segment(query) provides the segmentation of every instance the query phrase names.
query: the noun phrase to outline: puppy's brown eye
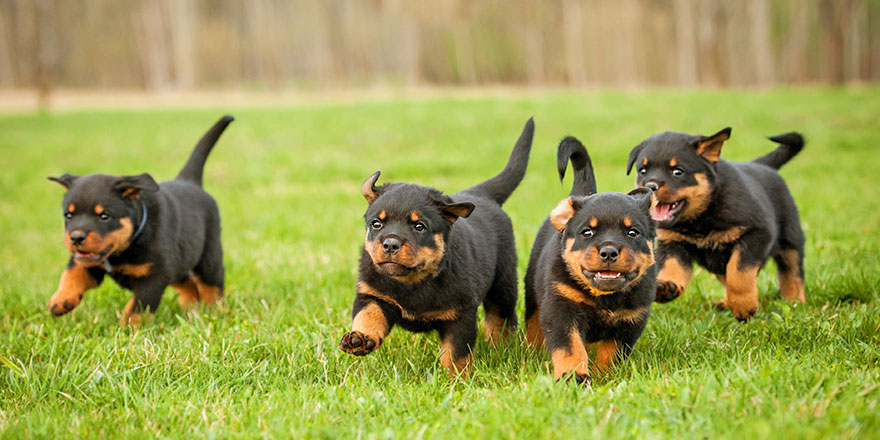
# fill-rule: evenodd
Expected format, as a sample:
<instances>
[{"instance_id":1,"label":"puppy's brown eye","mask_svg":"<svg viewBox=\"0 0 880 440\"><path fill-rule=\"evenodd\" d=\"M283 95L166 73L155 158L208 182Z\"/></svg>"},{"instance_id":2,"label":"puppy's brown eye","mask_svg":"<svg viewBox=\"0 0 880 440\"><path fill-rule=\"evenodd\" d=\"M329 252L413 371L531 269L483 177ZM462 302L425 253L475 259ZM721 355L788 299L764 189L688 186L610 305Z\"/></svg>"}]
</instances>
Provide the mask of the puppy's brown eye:
<instances>
[{"instance_id":1,"label":"puppy's brown eye","mask_svg":"<svg viewBox=\"0 0 880 440\"><path fill-rule=\"evenodd\" d=\"M633 228L631 228L627 233L628 236L632 238L635 238L639 236L640 234L641 233L637 230Z\"/></svg>"},{"instance_id":2,"label":"puppy's brown eye","mask_svg":"<svg viewBox=\"0 0 880 440\"><path fill-rule=\"evenodd\" d=\"M414 229L418 232L422 232L426 231L427 228L425 224L421 222L418 222L413 225Z\"/></svg>"},{"instance_id":3,"label":"puppy's brown eye","mask_svg":"<svg viewBox=\"0 0 880 440\"><path fill-rule=\"evenodd\" d=\"M673 168L672 174L677 177L683 176L684 172L681 168L675 168L674 170Z\"/></svg>"},{"instance_id":4,"label":"puppy's brown eye","mask_svg":"<svg viewBox=\"0 0 880 440\"><path fill-rule=\"evenodd\" d=\"M586 229L584 229L581 233L582 236L586 238L589 238L593 236L593 232L592 229L588 228Z\"/></svg>"},{"instance_id":5,"label":"puppy's brown eye","mask_svg":"<svg viewBox=\"0 0 880 440\"><path fill-rule=\"evenodd\" d=\"M372 229L377 230L381 229L383 227L383 223L379 220L373 220L370 225Z\"/></svg>"},{"instance_id":6,"label":"puppy's brown eye","mask_svg":"<svg viewBox=\"0 0 880 440\"><path fill-rule=\"evenodd\" d=\"M66 212L64 215L65 219L72 219L73 215L74 214L70 212Z\"/></svg>"},{"instance_id":7,"label":"puppy's brown eye","mask_svg":"<svg viewBox=\"0 0 880 440\"><path fill-rule=\"evenodd\" d=\"M108 220L110 218L108 214L104 213L103 213L99 215L99 218L104 221Z\"/></svg>"},{"instance_id":8,"label":"puppy's brown eye","mask_svg":"<svg viewBox=\"0 0 880 440\"><path fill-rule=\"evenodd\" d=\"M647 170L646 167L642 167L640 168L639 169L639 173L643 175L646 174Z\"/></svg>"}]
</instances>

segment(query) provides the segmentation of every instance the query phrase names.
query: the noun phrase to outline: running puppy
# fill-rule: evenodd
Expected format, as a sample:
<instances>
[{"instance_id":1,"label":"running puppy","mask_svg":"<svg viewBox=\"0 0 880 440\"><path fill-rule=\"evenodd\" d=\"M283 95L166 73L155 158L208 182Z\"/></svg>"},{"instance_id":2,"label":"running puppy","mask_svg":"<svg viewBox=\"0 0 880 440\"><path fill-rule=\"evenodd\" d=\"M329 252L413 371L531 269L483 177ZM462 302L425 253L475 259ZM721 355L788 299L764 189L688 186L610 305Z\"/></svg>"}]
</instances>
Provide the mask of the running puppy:
<instances>
[{"instance_id":1,"label":"running puppy","mask_svg":"<svg viewBox=\"0 0 880 440\"><path fill-rule=\"evenodd\" d=\"M365 214L366 234L352 314L352 330L343 336L339 345L343 351L360 357L378 349L395 324L414 332L438 331L442 342L440 364L452 373L466 371L477 334L477 310L480 304L484 305L486 337L493 342L511 333L517 326L515 311L517 296L517 262L514 238L510 220L501 207L525 175L535 125L531 119L526 124L504 170L496 176L473 187L451 195L445 195L436 189L409 183L389 183L379 186L375 185L380 173L376 172L365 181L361 190L369 205Z\"/></svg>"},{"instance_id":2,"label":"running puppy","mask_svg":"<svg viewBox=\"0 0 880 440\"><path fill-rule=\"evenodd\" d=\"M64 214L65 244L71 255L58 289L48 302L49 309L55 317L68 313L81 302L85 291L98 286L107 273L121 286L133 291L133 296L124 309L120 324L139 324L141 313L147 310L154 313L168 284L177 289L179 304L188 305L201 301L212 304L223 297L224 278L219 213L214 199L202 189L203 166L212 148L233 117L225 115L201 139L176 179L158 184L148 173L132 176L117 176L98 174L75 176L68 174L49 178L68 189L62 204Z\"/></svg>"},{"instance_id":3,"label":"running puppy","mask_svg":"<svg viewBox=\"0 0 880 440\"><path fill-rule=\"evenodd\" d=\"M768 258L773 257L778 267L777 274L781 295L785 300L805 302L803 261L804 235L801 229L797 207L785 183L777 171L803 148L804 140L798 133L789 133L769 138L780 145L773 151L750 162L729 162L720 158L722 145L730 136L732 130L728 127L711 136L666 132L650 137L631 150L627 167L627 175L637 163L636 186L655 190L658 202L652 214L658 225L657 263L661 268L658 278L657 302L668 302L682 294L691 278L693 261L703 266L725 285L725 298L715 303L719 310L729 309L737 319L747 322L758 310L757 275Z\"/></svg>"},{"instance_id":4,"label":"running puppy","mask_svg":"<svg viewBox=\"0 0 880 440\"><path fill-rule=\"evenodd\" d=\"M596 194L596 185L590 157L582 144L576 138L568 137L562 141L558 149L558 169L560 180L564 177L568 160L572 161L574 178L570 196L559 203L538 231L532 251L525 279L527 341L536 348L545 343L552 360L556 380L571 374L578 383L590 384L591 380L585 343L598 343L597 360L593 367L594 372L606 371L614 362L629 355L645 327L656 292L656 269L654 265L653 244L655 229L650 213L654 199L651 191L637 188L628 194L616 193Z\"/></svg>"}]
</instances>

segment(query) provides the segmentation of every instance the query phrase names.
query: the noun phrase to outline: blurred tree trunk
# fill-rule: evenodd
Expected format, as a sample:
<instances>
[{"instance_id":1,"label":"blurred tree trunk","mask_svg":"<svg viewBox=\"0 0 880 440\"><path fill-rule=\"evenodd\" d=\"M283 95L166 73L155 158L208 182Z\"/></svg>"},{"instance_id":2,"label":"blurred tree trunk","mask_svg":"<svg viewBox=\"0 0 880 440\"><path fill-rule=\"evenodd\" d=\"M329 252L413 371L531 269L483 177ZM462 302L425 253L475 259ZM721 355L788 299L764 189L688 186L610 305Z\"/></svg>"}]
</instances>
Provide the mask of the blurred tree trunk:
<instances>
[{"instance_id":1,"label":"blurred tree trunk","mask_svg":"<svg viewBox=\"0 0 880 440\"><path fill-rule=\"evenodd\" d=\"M800 83L807 80L809 68L807 60L807 49L809 22L809 8L799 0L790 0L787 5L788 7L788 31L783 46L782 65L785 76L782 78L787 82Z\"/></svg>"},{"instance_id":2,"label":"blurred tree trunk","mask_svg":"<svg viewBox=\"0 0 880 440\"><path fill-rule=\"evenodd\" d=\"M51 103L51 94L53 86L55 66L57 57L56 44L56 35L54 27L53 13L55 6L50 4L50 0L33 0L35 27L35 45L37 49L35 53L36 79L36 86L38 98L38 105L40 109L47 110Z\"/></svg>"},{"instance_id":3,"label":"blurred tree trunk","mask_svg":"<svg viewBox=\"0 0 880 440\"><path fill-rule=\"evenodd\" d=\"M611 17L606 23L618 23L617 27L612 25L614 39L618 42L618 48L614 51L612 56L615 60L614 67L617 85L634 86L644 82L642 77L639 73L637 61L637 45L636 38L640 20L640 13L641 7L637 0L618 0L612 9L608 7L608 3L602 2L602 9L606 17ZM611 81L616 80L612 77Z\"/></svg>"},{"instance_id":4,"label":"blurred tree trunk","mask_svg":"<svg viewBox=\"0 0 880 440\"><path fill-rule=\"evenodd\" d=\"M274 10L273 5L267 0L251 0L242 4L247 32L247 50L243 58L245 75L250 79L274 88L280 87L281 82L278 77L274 60L278 59L274 47L274 39L278 31L273 24Z\"/></svg>"},{"instance_id":5,"label":"blurred tree trunk","mask_svg":"<svg viewBox=\"0 0 880 440\"><path fill-rule=\"evenodd\" d=\"M382 52L396 52L394 66L397 71L401 76L406 85L416 85L420 79L420 29L413 16L405 12L401 0L382 0L381 5L383 24L387 29L391 29L391 35L394 39L383 39L383 43L391 47Z\"/></svg>"},{"instance_id":6,"label":"blurred tree trunk","mask_svg":"<svg viewBox=\"0 0 880 440\"><path fill-rule=\"evenodd\" d=\"M725 19L726 15L720 0L704 0L697 3L698 17L697 23L699 47L699 71L701 85L720 86L726 86L729 82L724 63L726 51L723 39L726 26Z\"/></svg>"},{"instance_id":7,"label":"blurred tree trunk","mask_svg":"<svg viewBox=\"0 0 880 440\"><path fill-rule=\"evenodd\" d=\"M843 83L844 79L844 42L843 17L849 15L843 11L849 10L849 0L820 0L821 21L825 33L826 53L826 69L828 82L838 85Z\"/></svg>"},{"instance_id":8,"label":"blurred tree trunk","mask_svg":"<svg viewBox=\"0 0 880 440\"><path fill-rule=\"evenodd\" d=\"M868 66L868 79L872 81L880 80L880 22L880 12L876 11L873 3L869 3L869 7L867 28L868 42L867 40L869 57Z\"/></svg>"},{"instance_id":9,"label":"blurred tree trunk","mask_svg":"<svg viewBox=\"0 0 880 440\"><path fill-rule=\"evenodd\" d=\"M543 10L540 0L530 0L525 3L526 7L521 8L524 32L525 58L526 77L528 86L536 86L546 84L546 79L544 55L544 45L542 24Z\"/></svg>"},{"instance_id":10,"label":"blurred tree trunk","mask_svg":"<svg viewBox=\"0 0 880 440\"><path fill-rule=\"evenodd\" d=\"M194 37L196 26L196 13L194 0L174 0L169 3L170 10L172 46L174 58L174 78L178 88L190 89L195 86L196 78L195 70L196 56Z\"/></svg>"},{"instance_id":11,"label":"blurred tree trunk","mask_svg":"<svg viewBox=\"0 0 880 440\"><path fill-rule=\"evenodd\" d=\"M15 86L15 77L13 68L12 43L12 35L7 29L7 14L4 10L4 5L0 4L0 87L5 88L11 88Z\"/></svg>"},{"instance_id":12,"label":"blurred tree trunk","mask_svg":"<svg viewBox=\"0 0 880 440\"><path fill-rule=\"evenodd\" d=\"M698 59L694 21L694 12L695 6L692 0L674 0L675 27L678 70L679 84L683 86L690 87L698 85Z\"/></svg>"},{"instance_id":13,"label":"blurred tree trunk","mask_svg":"<svg viewBox=\"0 0 880 440\"><path fill-rule=\"evenodd\" d=\"M149 90L159 91L168 89L170 84L170 59L168 46L166 40L166 21L162 9L161 0L141 0L135 12L135 34L141 54L141 63L144 80L144 86Z\"/></svg>"},{"instance_id":14,"label":"blurred tree trunk","mask_svg":"<svg viewBox=\"0 0 880 440\"><path fill-rule=\"evenodd\" d=\"M867 18L867 9L863 0L853 0L847 12L848 16L844 17L846 33L846 45L847 49L845 65L845 76L847 82L858 82L866 78L866 61L867 55L863 48L867 39L864 31Z\"/></svg>"},{"instance_id":15,"label":"blurred tree trunk","mask_svg":"<svg viewBox=\"0 0 880 440\"><path fill-rule=\"evenodd\" d=\"M455 50L456 74L459 83L469 84L473 85L478 83L478 76L475 63L473 42L470 27L470 22L467 9L470 0L453 0L453 38Z\"/></svg>"},{"instance_id":16,"label":"blurred tree trunk","mask_svg":"<svg viewBox=\"0 0 880 440\"><path fill-rule=\"evenodd\" d=\"M755 76L756 84L762 86L766 86L774 83L773 60L771 54L771 42L769 36L770 25L768 16L769 14L767 0L750 0L749 9L750 20L752 24L751 36L752 42L752 51L754 55Z\"/></svg>"},{"instance_id":17,"label":"blurred tree trunk","mask_svg":"<svg viewBox=\"0 0 880 440\"><path fill-rule=\"evenodd\" d=\"M584 64L584 53L583 40L581 31L583 24L583 15L580 0L563 0L561 11L563 22L564 43L566 68L568 83L572 85L583 86L586 82L586 76Z\"/></svg>"}]
</instances>

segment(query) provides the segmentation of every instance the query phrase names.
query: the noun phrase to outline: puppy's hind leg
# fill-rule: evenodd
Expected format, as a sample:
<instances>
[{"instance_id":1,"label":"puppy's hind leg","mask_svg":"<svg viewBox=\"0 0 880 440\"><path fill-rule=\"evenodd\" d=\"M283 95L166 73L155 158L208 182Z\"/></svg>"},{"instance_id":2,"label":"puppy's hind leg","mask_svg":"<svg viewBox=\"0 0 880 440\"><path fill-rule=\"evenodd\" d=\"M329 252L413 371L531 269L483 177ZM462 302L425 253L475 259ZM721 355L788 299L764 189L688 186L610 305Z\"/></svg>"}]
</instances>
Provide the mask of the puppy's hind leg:
<instances>
[{"instance_id":1,"label":"puppy's hind leg","mask_svg":"<svg viewBox=\"0 0 880 440\"><path fill-rule=\"evenodd\" d=\"M804 279L804 270L803 263L805 238L800 225L799 217L792 201L791 206L786 209L787 216L780 235L779 246L782 250L774 256L777 267L777 276L781 297L789 301L805 302Z\"/></svg>"},{"instance_id":2,"label":"puppy's hind leg","mask_svg":"<svg viewBox=\"0 0 880 440\"><path fill-rule=\"evenodd\" d=\"M500 259L495 278L483 303L485 315L484 325L487 340L492 344L505 340L515 331L518 324L516 315L517 289L516 255L509 252L508 257Z\"/></svg>"},{"instance_id":3,"label":"puppy's hind leg","mask_svg":"<svg viewBox=\"0 0 880 440\"><path fill-rule=\"evenodd\" d=\"M142 324L142 314L147 311L151 313L155 313L161 301L162 296L167 285L163 280L155 278L140 281L132 287L133 293L132 297L125 307L119 322L120 326L125 326L130 325L136 328Z\"/></svg>"},{"instance_id":4,"label":"puppy's hind leg","mask_svg":"<svg viewBox=\"0 0 880 440\"><path fill-rule=\"evenodd\" d=\"M803 263L803 252L796 249L787 249L774 256L777 267L777 276L781 297L786 300L790 301L805 302L804 278Z\"/></svg>"},{"instance_id":5,"label":"puppy's hind leg","mask_svg":"<svg viewBox=\"0 0 880 440\"><path fill-rule=\"evenodd\" d=\"M206 238L205 246L200 260L193 270L194 275L193 279L197 287L200 300L205 303L210 304L218 302L223 298L224 292L224 281L225 271L223 263L223 252L220 240L219 225L209 228Z\"/></svg>"}]
</instances>

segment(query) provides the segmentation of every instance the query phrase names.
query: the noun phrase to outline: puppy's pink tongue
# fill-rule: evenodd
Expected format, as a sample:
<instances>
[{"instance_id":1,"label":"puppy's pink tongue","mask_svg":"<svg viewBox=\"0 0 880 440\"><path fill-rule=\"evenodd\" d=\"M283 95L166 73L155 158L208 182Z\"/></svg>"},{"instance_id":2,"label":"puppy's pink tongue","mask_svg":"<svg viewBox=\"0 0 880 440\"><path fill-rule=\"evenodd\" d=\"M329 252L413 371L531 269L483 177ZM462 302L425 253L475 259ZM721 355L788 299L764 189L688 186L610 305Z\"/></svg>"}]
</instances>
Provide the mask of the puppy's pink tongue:
<instances>
[{"instance_id":1,"label":"puppy's pink tongue","mask_svg":"<svg viewBox=\"0 0 880 440\"><path fill-rule=\"evenodd\" d=\"M654 208L652 212L652 218L656 221L664 221L670 219L669 212L672 204L657 204Z\"/></svg>"}]
</instances>

